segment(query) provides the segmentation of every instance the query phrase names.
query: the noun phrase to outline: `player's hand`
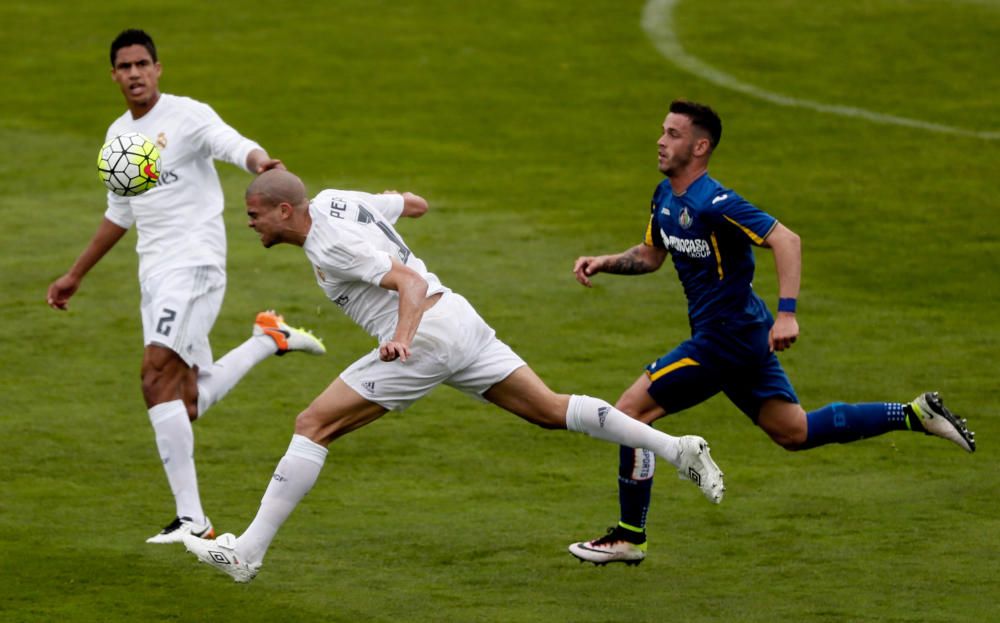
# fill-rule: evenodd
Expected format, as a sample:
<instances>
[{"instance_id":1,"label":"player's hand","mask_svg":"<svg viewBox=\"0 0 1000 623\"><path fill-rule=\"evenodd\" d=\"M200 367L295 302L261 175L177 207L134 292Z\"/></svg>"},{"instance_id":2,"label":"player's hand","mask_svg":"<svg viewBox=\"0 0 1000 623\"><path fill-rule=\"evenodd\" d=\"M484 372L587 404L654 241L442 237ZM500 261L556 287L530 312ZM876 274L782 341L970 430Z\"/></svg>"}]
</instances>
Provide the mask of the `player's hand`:
<instances>
[{"instance_id":1,"label":"player's hand","mask_svg":"<svg viewBox=\"0 0 1000 623\"><path fill-rule=\"evenodd\" d=\"M398 359L402 362L406 361L410 355L410 349L406 344L396 341L388 341L379 346L379 356L382 361L390 362Z\"/></svg>"},{"instance_id":2,"label":"player's hand","mask_svg":"<svg viewBox=\"0 0 1000 623\"><path fill-rule=\"evenodd\" d=\"M799 334L799 329L796 317L794 313L779 312L769 334L769 347L771 352L787 350L796 341Z\"/></svg>"},{"instance_id":3,"label":"player's hand","mask_svg":"<svg viewBox=\"0 0 1000 623\"><path fill-rule=\"evenodd\" d=\"M258 164L256 173L260 174L268 170L274 169L287 170L286 167L280 159L268 158Z\"/></svg>"},{"instance_id":4,"label":"player's hand","mask_svg":"<svg viewBox=\"0 0 1000 623\"><path fill-rule=\"evenodd\" d=\"M574 265L573 272L578 282L587 287L593 287L589 277L600 271L600 258L588 256L577 258Z\"/></svg>"},{"instance_id":5,"label":"player's hand","mask_svg":"<svg viewBox=\"0 0 1000 623\"><path fill-rule=\"evenodd\" d=\"M66 310L68 305L68 301L78 289L80 284L80 280L68 275L64 275L52 283L49 287L47 293L47 304L54 309L62 310Z\"/></svg>"}]
</instances>

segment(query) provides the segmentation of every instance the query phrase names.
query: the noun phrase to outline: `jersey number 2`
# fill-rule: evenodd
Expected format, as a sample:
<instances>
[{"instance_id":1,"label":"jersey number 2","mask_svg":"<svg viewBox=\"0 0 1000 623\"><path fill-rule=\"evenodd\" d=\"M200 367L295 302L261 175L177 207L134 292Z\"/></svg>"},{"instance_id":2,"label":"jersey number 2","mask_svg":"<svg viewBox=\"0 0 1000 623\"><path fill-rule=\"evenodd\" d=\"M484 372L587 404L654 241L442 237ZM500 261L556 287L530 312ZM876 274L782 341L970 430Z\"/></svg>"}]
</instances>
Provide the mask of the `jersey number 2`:
<instances>
[{"instance_id":1,"label":"jersey number 2","mask_svg":"<svg viewBox=\"0 0 1000 623\"><path fill-rule=\"evenodd\" d=\"M163 310L163 314L157 323L156 332L165 336L170 336L171 327L170 325L176 317L176 313L173 309L165 308Z\"/></svg>"}]
</instances>

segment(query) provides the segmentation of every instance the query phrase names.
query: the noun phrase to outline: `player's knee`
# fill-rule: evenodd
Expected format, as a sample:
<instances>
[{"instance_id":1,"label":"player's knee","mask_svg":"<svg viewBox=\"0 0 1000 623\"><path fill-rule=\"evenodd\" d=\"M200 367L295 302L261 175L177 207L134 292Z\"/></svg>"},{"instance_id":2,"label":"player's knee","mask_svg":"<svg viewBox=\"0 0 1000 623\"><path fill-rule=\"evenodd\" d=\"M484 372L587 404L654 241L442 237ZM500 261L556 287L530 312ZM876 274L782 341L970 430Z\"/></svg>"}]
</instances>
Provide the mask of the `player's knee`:
<instances>
[{"instance_id":1,"label":"player's knee","mask_svg":"<svg viewBox=\"0 0 1000 623\"><path fill-rule=\"evenodd\" d=\"M647 424L651 424L664 414L661 408L655 405L649 405L642 401L631 401L624 396L615 404L615 408L632 418L638 420Z\"/></svg>"},{"instance_id":2,"label":"player's knee","mask_svg":"<svg viewBox=\"0 0 1000 623\"><path fill-rule=\"evenodd\" d=\"M808 423L805 412L800 405L777 399L773 399L764 403L758 416L757 425L768 434L773 441L785 449L791 451L804 449L808 436Z\"/></svg>"},{"instance_id":3,"label":"player's knee","mask_svg":"<svg viewBox=\"0 0 1000 623\"><path fill-rule=\"evenodd\" d=\"M295 420L295 434L305 436L311 439L320 432L321 426L316 415L310 408L307 408L298 415Z\"/></svg>"},{"instance_id":4,"label":"player's knee","mask_svg":"<svg viewBox=\"0 0 1000 623\"><path fill-rule=\"evenodd\" d=\"M805 427L791 426L793 427L787 427L764 429L773 441L786 450L791 451L797 451L804 448L807 438L807 431Z\"/></svg>"},{"instance_id":5,"label":"player's knee","mask_svg":"<svg viewBox=\"0 0 1000 623\"><path fill-rule=\"evenodd\" d=\"M647 424L651 424L665 414L662 408L653 401L647 392L643 391L635 391L629 390L622 395L615 404L615 408L620 411L631 417Z\"/></svg>"},{"instance_id":6,"label":"player's knee","mask_svg":"<svg viewBox=\"0 0 1000 623\"><path fill-rule=\"evenodd\" d=\"M148 349L142 362L141 375L141 384L144 397L148 406L183 398L182 387L185 376L189 370L188 366L174 352L164 349Z\"/></svg>"},{"instance_id":7,"label":"player's knee","mask_svg":"<svg viewBox=\"0 0 1000 623\"><path fill-rule=\"evenodd\" d=\"M317 443L326 444L350 431L348 424L345 420L332 420L321 413L311 405L296 417L295 424L295 434L304 436Z\"/></svg>"},{"instance_id":8,"label":"player's knee","mask_svg":"<svg viewBox=\"0 0 1000 623\"><path fill-rule=\"evenodd\" d=\"M634 418L638 412L638 405L626 395L624 395L618 399L614 406L616 409Z\"/></svg>"},{"instance_id":9,"label":"player's knee","mask_svg":"<svg viewBox=\"0 0 1000 623\"><path fill-rule=\"evenodd\" d=\"M141 377L141 383L143 395L146 400L147 404L156 404L179 398L179 388L177 383L177 379L173 378L165 369L150 366L143 369Z\"/></svg>"}]
</instances>

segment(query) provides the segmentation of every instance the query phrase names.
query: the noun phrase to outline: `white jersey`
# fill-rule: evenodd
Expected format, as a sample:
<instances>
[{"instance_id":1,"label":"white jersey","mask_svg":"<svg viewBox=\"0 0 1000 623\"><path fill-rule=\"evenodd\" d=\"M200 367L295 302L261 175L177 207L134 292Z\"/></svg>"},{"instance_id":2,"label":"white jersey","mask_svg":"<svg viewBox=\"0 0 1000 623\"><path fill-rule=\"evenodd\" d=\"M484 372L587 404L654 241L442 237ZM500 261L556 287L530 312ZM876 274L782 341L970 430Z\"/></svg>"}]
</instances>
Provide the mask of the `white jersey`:
<instances>
[{"instance_id":1,"label":"white jersey","mask_svg":"<svg viewBox=\"0 0 1000 623\"><path fill-rule=\"evenodd\" d=\"M398 293L378 286L382 279L390 271L392 258L396 258L424 278L428 284L427 296L449 291L433 273L428 272L424 263L411 252L393 226L402 213L404 201L400 194L374 194L327 189L313 198L309 207L312 224L303 247L314 269L318 283L328 297L369 334L384 342L393 337L398 319Z\"/></svg>"},{"instance_id":2,"label":"white jersey","mask_svg":"<svg viewBox=\"0 0 1000 623\"><path fill-rule=\"evenodd\" d=\"M138 236L137 247L140 281L156 273L175 268L210 265L225 268L226 238L222 214L224 203L222 190L213 160L223 160L245 169L248 155L258 144L243 137L220 118L210 106L186 97L161 94L153 108L138 120L127 111L110 125L106 140L126 132L140 132L156 143L161 157L159 182L153 189L134 197L121 197L109 192L105 218L126 229L135 224Z\"/></svg>"}]
</instances>

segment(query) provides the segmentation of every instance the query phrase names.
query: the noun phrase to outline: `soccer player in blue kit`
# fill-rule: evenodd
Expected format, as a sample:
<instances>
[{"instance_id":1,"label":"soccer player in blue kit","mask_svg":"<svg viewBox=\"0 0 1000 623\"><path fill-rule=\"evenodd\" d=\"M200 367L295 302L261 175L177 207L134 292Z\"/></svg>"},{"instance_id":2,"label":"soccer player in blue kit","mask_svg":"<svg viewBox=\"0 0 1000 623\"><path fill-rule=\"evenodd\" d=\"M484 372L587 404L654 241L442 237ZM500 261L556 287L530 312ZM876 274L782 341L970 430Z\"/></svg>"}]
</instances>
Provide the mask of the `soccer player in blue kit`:
<instances>
[{"instance_id":1,"label":"soccer player in blue kit","mask_svg":"<svg viewBox=\"0 0 1000 623\"><path fill-rule=\"evenodd\" d=\"M666 415L692 407L721 392L777 443L788 450L803 450L831 443L846 443L896 430L920 432L948 439L969 452L975 451L974 435L962 420L946 409L936 391L922 394L910 403L885 402L852 404L834 403L806 413L774 353L790 348L800 334L795 312L801 273L800 236L708 175L708 162L721 137L721 120L709 106L678 99L671 103L658 144L659 170L667 177L655 190L644 242L618 254L577 258L573 270L578 282L590 288L592 276L600 272L633 275L657 271L670 254L687 299L691 338L653 362L617 402L616 408L648 424ZM638 565L646 556L645 526L655 462L646 450L620 447L619 484L620 522L603 537L570 545L568 550L577 558L600 565L615 561ZM769 248L774 254L779 290L776 319L751 287L754 271L753 245Z\"/></svg>"}]
</instances>

